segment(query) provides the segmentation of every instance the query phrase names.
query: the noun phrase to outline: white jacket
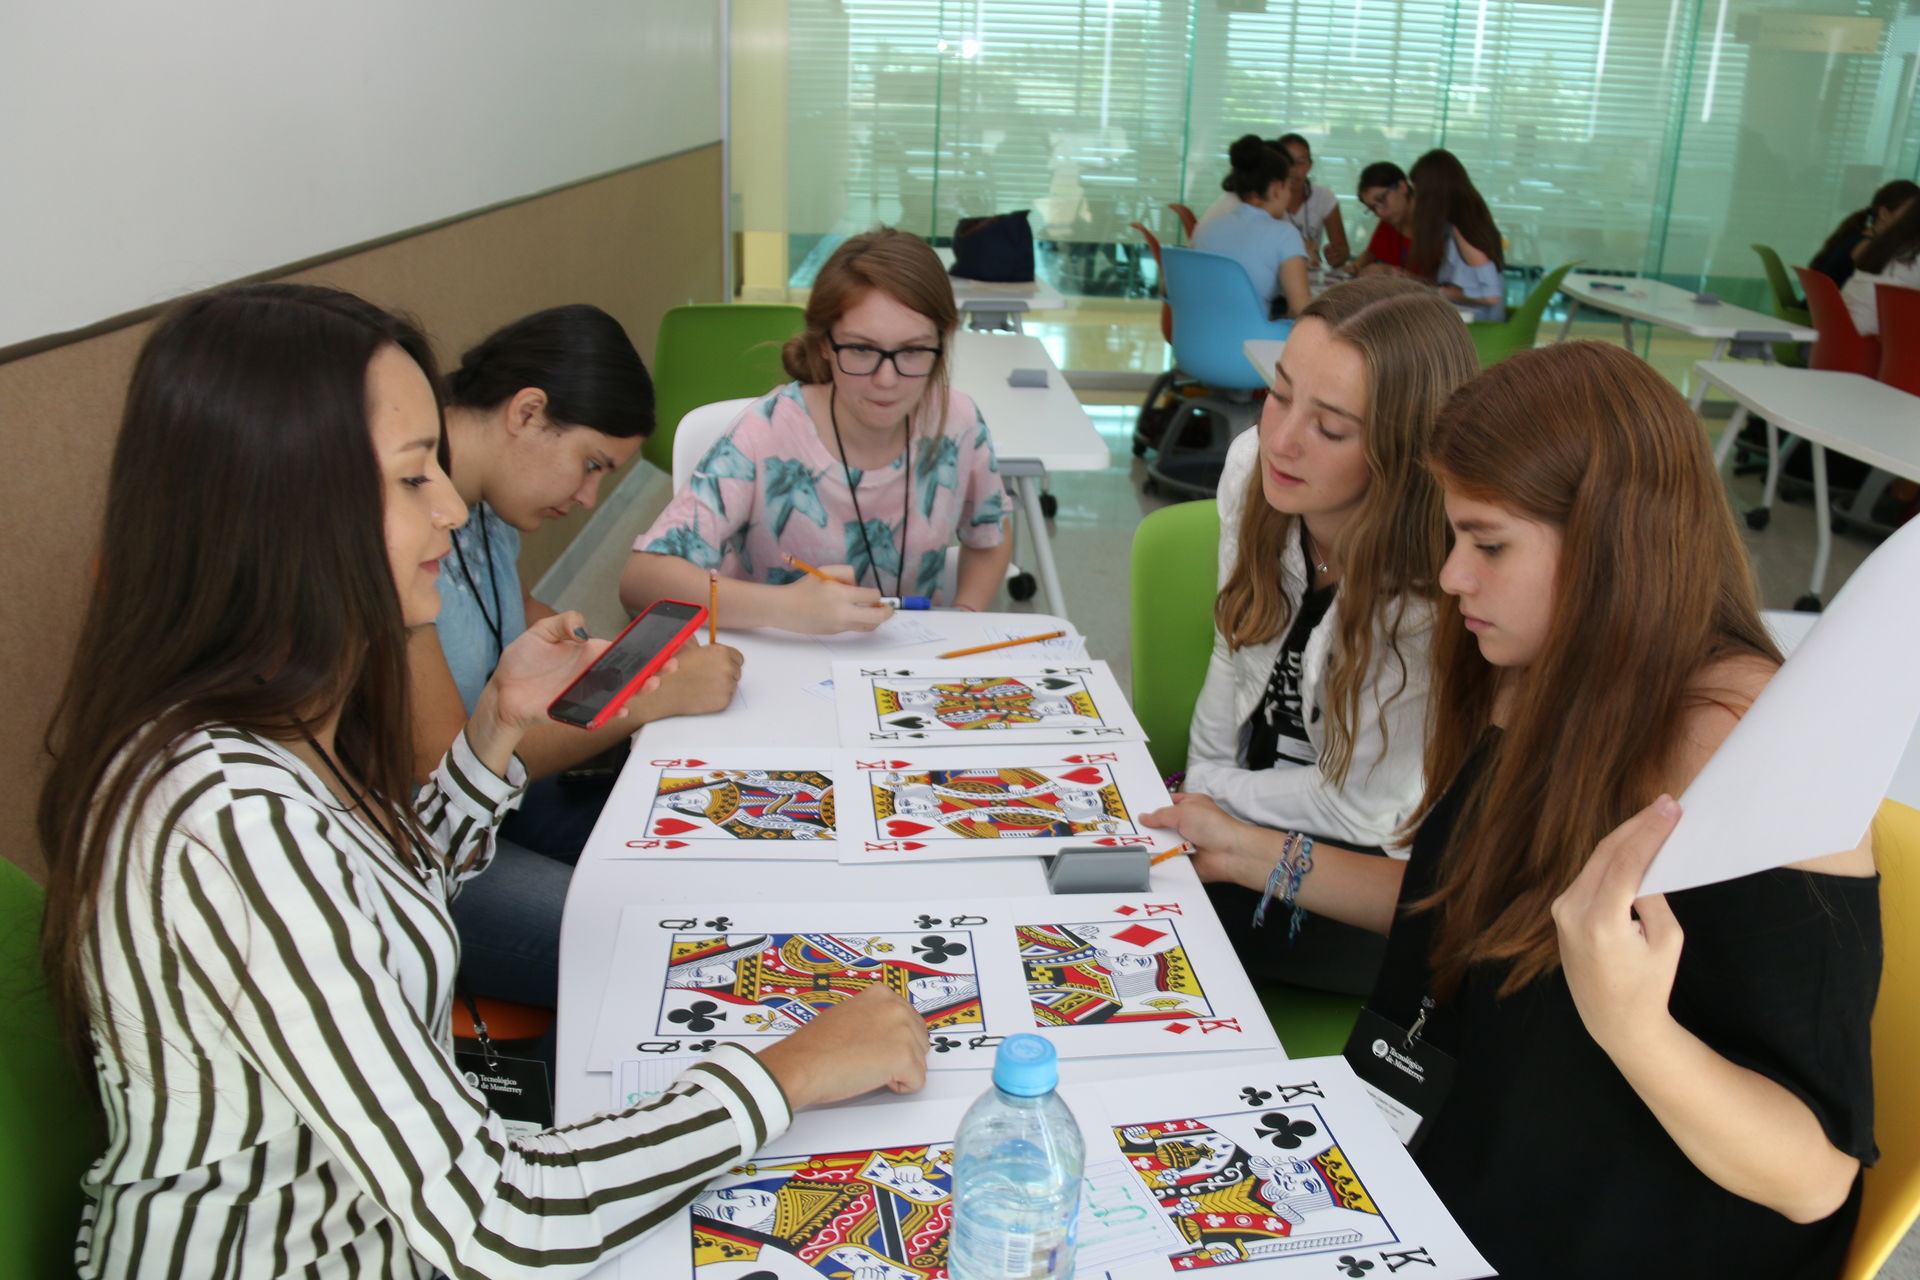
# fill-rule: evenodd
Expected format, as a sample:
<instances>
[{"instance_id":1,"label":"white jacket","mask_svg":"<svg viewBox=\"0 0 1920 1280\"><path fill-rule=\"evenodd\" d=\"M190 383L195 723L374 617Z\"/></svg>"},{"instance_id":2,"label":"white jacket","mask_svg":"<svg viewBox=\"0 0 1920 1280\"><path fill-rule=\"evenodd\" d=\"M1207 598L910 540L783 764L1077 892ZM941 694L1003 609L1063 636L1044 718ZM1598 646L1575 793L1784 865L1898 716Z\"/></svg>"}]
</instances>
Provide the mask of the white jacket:
<instances>
[{"instance_id":1,"label":"white jacket","mask_svg":"<svg viewBox=\"0 0 1920 1280\"><path fill-rule=\"evenodd\" d=\"M1409 602L1399 642L1406 665L1405 675L1381 633L1361 701L1351 764L1344 785L1335 786L1317 766L1282 765L1259 771L1241 768L1250 720L1265 692L1284 635L1233 651L1218 631L1192 723L1185 790L1210 796L1235 817L1267 827L1302 831L1362 846L1386 846L1414 809L1422 793L1433 610L1424 602ZM1250 472L1258 464L1258 429L1245 432L1230 447L1218 490L1220 515L1219 584L1224 587L1237 559L1240 516ZM1305 729L1317 753L1326 751L1323 709L1338 603L1309 635L1302 662ZM1297 609L1307 587L1306 562L1297 540L1288 540L1279 565L1283 590ZM1385 700L1387 735L1383 743L1377 709Z\"/></svg>"}]
</instances>

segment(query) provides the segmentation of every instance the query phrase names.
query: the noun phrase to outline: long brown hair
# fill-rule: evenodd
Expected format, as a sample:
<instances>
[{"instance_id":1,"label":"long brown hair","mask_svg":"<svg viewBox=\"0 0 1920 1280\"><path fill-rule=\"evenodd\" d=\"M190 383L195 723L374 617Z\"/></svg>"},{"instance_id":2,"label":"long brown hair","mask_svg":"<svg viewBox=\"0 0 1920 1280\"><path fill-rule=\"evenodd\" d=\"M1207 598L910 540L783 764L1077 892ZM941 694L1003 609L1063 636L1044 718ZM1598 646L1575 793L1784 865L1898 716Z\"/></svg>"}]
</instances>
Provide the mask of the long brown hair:
<instances>
[{"instance_id":1,"label":"long brown hair","mask_svg":"<svg viewBox=\"0 0 1920 1280\"><path fill-rule=\"evenodd\" d=\"M1486 203L1458 158L1446 149L1436 149L1422 155L1407 173L1415 193L1408 269L1412 274L1427 279L1434 278L1444 257L1449 227L1457 228L1466 241L1504 269L1502 237Z\"/></svg>"},{"instance_id":2,"label":"long brown hair","mask_svg":"<svg viewBox=\"0 0 1920 1280\"><path fill-rule=\"evenodd\" d=\"M1704 699L1695 682L1715 661L1742 655L1780 661L1762 621L1750 568L1697 418L1674 387L1643 361L1613 345L1584 340L1510 356L1466 385L1445 408L1433 432L1429 463L1448 490L1561 530L1553 619L1538 657L1522 671L1496 669L1482 658L1455 602L1443 607L1434 648L1435 705L1425 764L1427 791L1412 824L1430 815L1487 736L1500 680L1515 680L1505 722L1462 809L1435 891L1418 906L1438 912L1432 954L1436 994L1450 995L1475 962L1511 962L1500 993L1515 991L1559 964L1550 903L1572 883L1600 838L1667 788L1687 714Z\"/></svg>"},{"instance_id":3,"label":"long brown hair","mask_svg":"<svg viewBox=\"0 0 1920 1280\"><path fill-rule=\"evenodd\" d=\"M296 740L337 708L336 756L358 778L403 862L417 858L407 840L421 835L410 805L412 758L404 623L384 539L383 489L368 422L367 368L378 349L397 344L435 381L432 353L416 327L346 293L306 285L266 284L202 294L171 309L148 339L135 365L108 483L98 569L70 675L45 739L54 763L39 799L38 828L51 871L41 945L52 992L71 1043L84 1047L87 1021L86 959L116 820L145 806L182 738L205 726L232 726L277 740Z\"/></svg>"},{"instance_id":4,"label":"long brown hair","mask_svg":"<svg viewBox=\"0 0 1920 1280\"><path fill-rule=\"evenodd\" d=\"M949 382L949 349L960 317L948 273L927 241L908 232L882 226L849 238L832 253L815 278L805 311L803 332L786 341L781 358L788 375L804 384L819 385L832 382L831 330L846 312L859 304L870 291L877 290L931 321L941 348L920 404L923 410L931 406L930 422L937 428L944 418Z\"/></svg>"},{"instance_id":5,"label":"long brown hair","mask_svg":"<svg viewBox=\"0 0 1920 1280\"><path fill-rule=\"evenodd\" d=\"M1446 548L1441 495L1422 463L1428 432L1443 403L1478 367L1472 345L1454 310L1423 284L1389 277L1369 277L1332 288L1304 310L1299 320L1319 319L1340 340L1358 349L1365 363L1370 398L1363 432L1369 483L1360 505L1334 550L1343 568L1336 610L1336 639L1330 664L1326 747L1320 767L1335 783L1343 782L1352 761L1353 740L1377 639L1381 637L1406 676L1400 649L1404 609L1395 605L1437 597L1437 576ZM1234 649L1280 636L1290 621L1293 608L1282 590L1277 565L1295 533L1296 517L1277 511L1266 500L1257 465L1249 476L1239 528L1239 555L1214 608L1216 625ZM1384 698L1378 711L1385 732Z\"/></svg>"}]
</instances>

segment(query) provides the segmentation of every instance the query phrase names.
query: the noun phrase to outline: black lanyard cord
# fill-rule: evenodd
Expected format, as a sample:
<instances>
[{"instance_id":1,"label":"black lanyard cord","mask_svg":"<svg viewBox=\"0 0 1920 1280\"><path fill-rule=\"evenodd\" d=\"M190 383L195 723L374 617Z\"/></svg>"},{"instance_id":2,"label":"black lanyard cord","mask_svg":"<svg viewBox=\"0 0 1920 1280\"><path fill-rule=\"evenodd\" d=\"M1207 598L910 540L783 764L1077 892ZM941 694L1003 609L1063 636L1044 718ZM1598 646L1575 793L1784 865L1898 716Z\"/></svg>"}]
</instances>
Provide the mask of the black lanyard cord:
<instances>
[{"instance_id":1,"label":"black lanyard cord","mask_svg":"<svg viewBox=\"0 0 1920 1280\"><path fill-rule=\"evenodd\" d=\"M485 623L496 642L496 659L504 649L502 626L504 622L504 609L491 550L490 533L487 522L490 518L486 506L482 503L475 505L472 523L478 530L493 607L490 612L461 550L458 537L453 537L451 543L453 558L472 595Z\"/></svg>"},{"instance_id":2,"label":"black lanyard cord","mask_svg":"<svg viewBox=\"0 0 1920 1280\"><path fill-rule=\"evenodd\" d=\"M837 420L837 388L830 384L829 391L830 422L864 546L873 575L876 589L885 589L859 502L857 489ZM902 598L905 566L907 561L908 527L912 494L912 467L911 458L912 442L911 417L906 420L907 429L903 453L905 482L899 538L895 596Z\"/></svg>"}]
</instances>

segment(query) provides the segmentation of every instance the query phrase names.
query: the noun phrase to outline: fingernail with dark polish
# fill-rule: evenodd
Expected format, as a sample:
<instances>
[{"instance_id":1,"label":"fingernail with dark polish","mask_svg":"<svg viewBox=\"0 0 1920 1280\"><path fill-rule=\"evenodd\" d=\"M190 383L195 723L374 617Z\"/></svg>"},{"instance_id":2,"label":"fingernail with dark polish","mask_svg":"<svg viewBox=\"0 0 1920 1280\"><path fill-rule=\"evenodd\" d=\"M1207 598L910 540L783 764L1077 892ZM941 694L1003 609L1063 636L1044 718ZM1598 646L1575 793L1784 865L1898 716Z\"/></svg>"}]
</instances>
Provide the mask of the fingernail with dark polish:
<instances>
[{"instance_id":1,"label":"fingernail with dark polish","mask_svg":"<svg viewBox=\"0 0 1920 1280\"><path fill-rule=\"evenodd\" d=\"M576 637L582 640L589 638L588 633L584 627L575 627L572 632Z\"/></svg>"}]
</instances>

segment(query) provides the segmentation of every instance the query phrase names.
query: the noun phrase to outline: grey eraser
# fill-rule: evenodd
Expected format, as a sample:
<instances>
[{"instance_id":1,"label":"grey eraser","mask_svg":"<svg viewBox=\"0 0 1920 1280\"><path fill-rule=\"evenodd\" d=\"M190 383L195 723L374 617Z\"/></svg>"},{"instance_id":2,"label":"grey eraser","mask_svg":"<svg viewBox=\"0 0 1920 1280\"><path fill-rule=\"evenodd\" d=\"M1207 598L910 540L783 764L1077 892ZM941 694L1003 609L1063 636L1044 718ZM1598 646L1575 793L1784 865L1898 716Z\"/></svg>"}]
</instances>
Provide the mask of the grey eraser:
<instances>
[{"instance_id":1,"label":"grey eraser","mask_svg":"<svg viewBox=\"0 0 1920 1280\"><path fill-rule=\"evenodd\" d=\"M1048 378L1046 369L1030 368L1017 368L1010 371L1007 384L1014 387L1044 387L1048 385Z\"/></svg>"},{"instance_id":2,"label":"grey eraser","mask_svg":"<svg viewBox=\"0 0 1920 1280\"><path fill-rule=\"evenodd\" d=\"M1055 894L1145 892L1149 887L1151 849L1145 846L1106 847L1096 846L1074 846L1063 850L1051 859L1047 872L1050 890Z\"/></svg>"},{"instance_id":3,"label":"grey eraser","mask_svg":"<svg viewBox=\"0 0 1920 1280\"><path fill-rule=\"evenodd\" d=\"M1717 305L1721 304L1721 298L1716 294L1708 292L1699 292L1694 295L1694 301L1701 305Z\"/></svg>"}]
</instances>

